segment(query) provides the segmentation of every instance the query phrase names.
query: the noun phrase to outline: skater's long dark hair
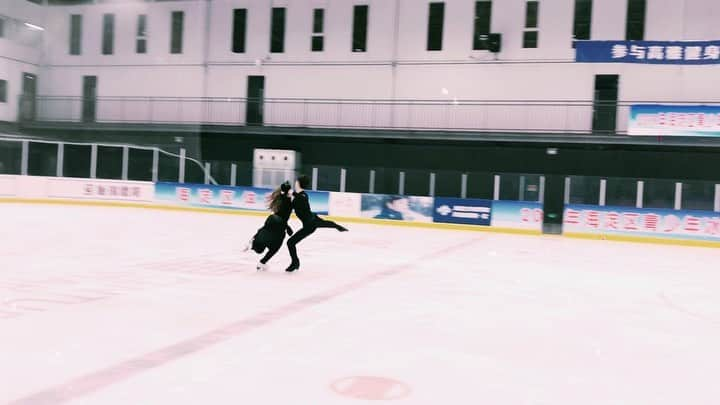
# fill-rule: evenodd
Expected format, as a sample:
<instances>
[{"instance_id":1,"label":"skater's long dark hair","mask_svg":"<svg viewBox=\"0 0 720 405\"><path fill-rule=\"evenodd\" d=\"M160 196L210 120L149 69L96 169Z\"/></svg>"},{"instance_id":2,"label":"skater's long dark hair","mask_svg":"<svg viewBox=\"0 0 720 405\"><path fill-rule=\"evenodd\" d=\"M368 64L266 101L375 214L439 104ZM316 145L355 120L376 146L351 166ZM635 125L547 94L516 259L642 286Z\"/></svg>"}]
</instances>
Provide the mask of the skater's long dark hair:
<instances>
[{"instance_id":1,"label":"skater's long dark hair","mask_svg":"<svg viewBox=\"0 0 720 405\"><path fill-rule=\"evenodd\" d=\"M278 188L272 192L270 196L267 197L267 205L270 210L274 213L278 212L282 203L283 198L287 197L287 195L290 189L290 186L288 182L284 183Z\"/></svg>"}]
</instances>

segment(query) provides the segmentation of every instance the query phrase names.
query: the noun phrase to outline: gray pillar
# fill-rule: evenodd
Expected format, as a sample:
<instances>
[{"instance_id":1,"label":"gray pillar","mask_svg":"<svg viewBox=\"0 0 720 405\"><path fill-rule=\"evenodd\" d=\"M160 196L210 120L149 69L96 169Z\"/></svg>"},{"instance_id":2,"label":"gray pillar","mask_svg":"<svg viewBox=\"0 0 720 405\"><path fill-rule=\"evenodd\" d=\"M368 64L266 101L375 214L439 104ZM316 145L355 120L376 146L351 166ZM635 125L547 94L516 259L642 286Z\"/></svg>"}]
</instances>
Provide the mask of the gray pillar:
<instances>
[{"instance_id":1,"label":"gray pillar","mask_svg":"<svg viewBox=\"0 0 720 405\"><path fill-rule=\"evenodd\" d=\"M316 167L315 166L312 170L312 190L316 191L318 187L318 168Z\"/></svg>"},{"instance_id":2,"label":"gray pillar","mask_svg":"<svg viewBox=\"0 0 720 405\"><path fill-rule=\"evenodd\" d=\"M29 141L25 140L23 142L22 140L21 161L21 174L24 175L28 175L28 171L29 149Z\"/></svg>"},{"instance_id":3,"label":"gray pillar","mask_svg":"<svg viewBox=\"0 0 720 405\"><path fill-rule=\"evenodd\" d=\"M636 204L636 208L643 208L643 204L644 186L644 181L639 180L638 182L637 180L637 189Z\"/></svg>"},{"instance_id":4,"label":"gray pillar","mask_svg":"<svg viewBox=\"0 0 720 405\"><path fill-rule=\"evenodd\" d=\"M464 173L464 174L461 175L461 198L467 198L467 189L468 175Z\"/></svg>"},{"instance_id":5,"label":"gray pillar","mask_svg":"<svg viewBox=\"0 0 720 405\"><path fill-rule=\"evenodd\" d=\"M63 174L64 168L64 143L59 143L58 146L57 155L56 176L59 177L63 177L64 173Z\"/></svg>"},{"instance_id":6,"label":"gray pillar","mask_svg":"<svg viewBox=\"0 0 720 405\"><path fill-rule=\"evenodd\" d=\"M500 175L494 175L493 196L493 200L497 200L496 201L500 199L500 182L501 180Z\"/></svg>"},{"instance_id":7,"label":"gray pillar","mask_svg":"<svg viewBox=\"0 0 720 405\"><path fill-rule=\"evenodd\" d=\"M566 176L565 180L564 199L564 203L565 205L569 205L570 203L571 189L571 178Z\"/></svg>"},{"instance_id":8,"label":"gray pillar","mask_svg":"<svg viewBox=\"0 0 720 405\"><path fill-rule=\"evenodd\" d=\"M129 156L129 150L128 146L123 146L122 163L122 180L128 180L128 176Z\"/></svg>"},{"instance_id":9,"label":"gray pillar","mask_svg":"<svg viewBox=\"0 0 720 405\"><path fill-rule=\"evenodd\" d=\"M234 162L232 165L231 163L231 179L230 181L232 186L236 186L237 184L237 166Z\"/></svg>"},{"instance_id":10,"label":"gray pillar","mask_svg":"<svg viewBox=\"0 0 720 405\"><path fill-rule=\"evenodd\" d=\"M607 180L605 179L601 179L600 182L599 198L598 205L601 206L605 206L606 204L606 198Z\"/></svg>"},{"instance_id":11,"label":"gray pillar","mask_svg":"<svg viewBox=\"0 0 720 405\"><path fill-rule=\"evenodd\" d=\"M429 186L429 196L433 197L435 196L436 180L436 174L434 173L430 173Z\"/></svg>"},{"instance_id":12,"label":"gray pillar","mask_svg":"<svg viewBox=\"0 0 720 405\"><path fill-rule=\"evenodd\" d=\"M204 184L209 184L210 182L210 178L211 164L208 162L206 162L204 166Z\"/></svg>"},{"instance_id":13,"label":"gray pillar","mask_svg":"<svg viewBox=\"0 0 720 405\"><path fill-rule=\"evenodd\" d=\"M94 179L97 177L97 163L98 147L96 144L92 144L91 147L91 152L90 173L90 177Z\"/></svg>"},{"instance_id":14,"label":"gray pillar","mask_svg":"<svg viewBox=\"0 0 720 405\"><path fill-rule=\"evenodd\" d=\"M676 182L675 185L675 193L674 210L678 210L682 209L682 183L680 182Z\"/></svg>"},{"instance_id":15,"label":"gray pillar","mask_svg":"<svg viewBox=\"0 0 720 405\"><path fill-rule=\"evenodd\" d=\"M342 168L341 167L340 176L340 192L345 192L346 190L346 173L347 175L346 169Z\"/></svg>"},{"instance_id":16,"label":"gray pillar","mask_svg":"<svg viewBox=\"0 0 720 405\"><path fill-rule=\"evenodd\" d=\"M375 178L376 174L375 170L370 170L369 177L369 193L372 194L375 192Z\"/></svg>"},{"instance_id":17,"label":"gray pillar","mask_svg":"<svg viewBox=\"0 0 720 405\"><path fill-rule=\"evenodd\" d=\"M178 182L181 183L185 183L185 172L186 154L186 150L183 148L181 148L180 151L179 161L179 165Z\"/></svg>"},{"instance_id":18,"label":"gray pillar","mask_svg":"<svg viewBox=\"0 0 720 405\"><path fill-rule=\"evenodd\" d=\"M400 195L404 195L405 193L405 173L406 172L402 171L400 172L399 173L399 177L398 194Z\"/></svg>"},{"instance_id":19,"label":"gray pillar","mask_svg":"<svg viewBox=\"0 0 720 405\"><path fill-rule=\"evenodd\" d=\"M152 174L152 181L155 183L159 182L158 181L159 159L159 151L157 147L153 149L153 153Z\"/></svg>"},{"instance_id":20,"label":"gray pillar","mask_svg":"<svg viewBox=\"0 0 720 405\"><path fill-rule=\"evenodd\" d=\"M538 202L542 203L544 202L545 184L545 180L546 182L545 176L541 176L540 179L539 189L538 196Z\"/></svg>"}]
</instances>

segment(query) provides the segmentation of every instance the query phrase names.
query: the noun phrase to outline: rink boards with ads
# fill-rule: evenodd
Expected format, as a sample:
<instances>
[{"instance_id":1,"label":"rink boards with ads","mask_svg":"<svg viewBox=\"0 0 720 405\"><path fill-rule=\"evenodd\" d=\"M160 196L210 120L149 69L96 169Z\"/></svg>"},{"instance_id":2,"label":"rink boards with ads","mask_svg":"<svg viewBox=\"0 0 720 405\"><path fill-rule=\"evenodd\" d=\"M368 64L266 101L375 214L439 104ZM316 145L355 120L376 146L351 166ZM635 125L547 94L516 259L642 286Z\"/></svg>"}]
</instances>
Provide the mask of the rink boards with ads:
<instances>
[{"instance_id":1,"label":"rink boards with ads","mask_svg":"<svg viewBox=\"0 0 720 405\"><path fill-rule=\"evenodd\" d=\"M157 183L155 187L155 202L176 205L182 205L199 208L229 209L267 212L267 199L273 190L268 188L247 187L170 183ZM325 192L307 191L313 211L319 214L327 215L329 211L329 193Z\"/></svg>"},{"instance_id":2,"label":"rink boards with ads","mask_svg":"<svg viewBox=\"0 0 720 405\"><path fill-rule=\"evenodd\" d=\"M631 238L649 238L671 240L687 240L720 242L720 213L708 211L636 208L584 205L566 205L564 213L564 233L568 236L623 236Z\"/></svg>"}]
</instances>

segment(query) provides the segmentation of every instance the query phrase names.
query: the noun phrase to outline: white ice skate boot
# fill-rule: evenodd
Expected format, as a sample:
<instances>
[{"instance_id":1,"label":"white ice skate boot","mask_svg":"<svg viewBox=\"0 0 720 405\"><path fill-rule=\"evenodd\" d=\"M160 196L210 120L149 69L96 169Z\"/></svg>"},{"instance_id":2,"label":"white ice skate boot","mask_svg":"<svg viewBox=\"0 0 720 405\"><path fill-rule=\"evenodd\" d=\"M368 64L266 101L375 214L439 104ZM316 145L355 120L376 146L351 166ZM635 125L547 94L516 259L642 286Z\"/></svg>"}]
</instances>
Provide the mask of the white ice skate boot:
<instances>
[{"instance_id":1,"label":"white ice skate boot","mask_svg":"<svg viewBox=\"0 0 720 405\"><path fill-rule=\"evenodd\" d=\"M251 240L247 242L247 243L242 251L244 253L249 251L252 246L253 240L255 239L251 239Z\"/></svg>"},{"instance_id":2,"label":"white ice skate boot","mask_svg":"<svg viewBox=\"0 0 720 405\"><path fill-rule=\"evenodd\" d=\"M268 266L266 265L268 264L258 263L256 270L261 272L263 271L267 271Z\"/></svg>"}]
</instances>

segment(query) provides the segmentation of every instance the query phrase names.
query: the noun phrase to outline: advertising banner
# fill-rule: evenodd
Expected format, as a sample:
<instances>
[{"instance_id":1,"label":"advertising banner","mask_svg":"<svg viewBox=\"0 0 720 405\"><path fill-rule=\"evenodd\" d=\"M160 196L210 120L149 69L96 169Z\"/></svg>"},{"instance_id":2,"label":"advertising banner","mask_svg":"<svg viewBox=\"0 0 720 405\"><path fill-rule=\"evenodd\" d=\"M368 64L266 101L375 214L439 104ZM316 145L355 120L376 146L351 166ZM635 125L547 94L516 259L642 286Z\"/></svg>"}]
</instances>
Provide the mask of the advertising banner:
<instances>
[{"instance_id":1,"label":"advertising banner","mask_svg":"<svg viewBox=\"0 0 720 405\"><path fill-rule=\"evenodd\" d=\"M173 204L186 205L197 207L237 209L257 211L268 211L266 200L273 190L266 188L221 186L192 184L166 183L156 183L155 188L155 198L157 202L164 202ZM321 192L307 191L310 201L311 209L318 214L327 215L329 210L329 193Z\"/></svg>"},{"instance_id":2,"label":"advertising banner","mask_svg":"<svg viewBox=\"0 0 720 405\"><path fill-rule=\"evenodd\" d=\"M433 217L433 221L437 223L444 223L463 224L485 226L490 226L492 213L492 201L488 200L474 199L446 198L435 198Z\"/></svg>"},{"instance_id":3,"label":"advertising banner","mask_svg":"<svg viewBox=\"0 0 720 405\"><path fill-rule=\"evenodd\" d=\"M135 202L152 202L154 195L154 187L153 183L147 182L139 182L72 178L71 178L47 178L47 193L46 197L53 198L85 199L94 200L128 201Z\"/></svg>"},{"instance_id":4,"label":"advertising banner","mask_svg":"<svg viewBox=\"0 0 720 405\"><path fill-rule=\"evenodd\" d=\"M362 195L357 193L348 193L330 192L329 213L332 216L355 218L361 217L361 205Z\"/></svg>"},{"instance_id":5,"label":"advertising banner","mask_svg":"<svg viewBox=\"0 0 720 405\"><path fill-rule=\"evenodd\" d=\"M582 205L569 205L565 207L564 222L564 232L569 233L604 234L615 234L684 239L692 239L720 241L720 213L705 211L673 210L669 209L639 209L635 208Z\"/></svg>"},{"instance_id":6,"label":"advertising banner","mask_svg":"<svg viewBox=\"0 0 720 405\"><path fill-rule=\"evenodd\" d=\"M537 202L515 201L493 201L492 206L492 211L491 226L496 227L519 229L534 230L541 231L543 219L543 208L542 204Z\"/></svg>"},{"instance_id":7,"label":"advertising banner","mask_svg":"<svg viewBox=\"0 0 720 405\"><path fill-rule=\"evenodd\" d=\"M720 136L720 106L692 105L675 106L669 105L632 105L631 114L628 126L628 133L632 135L665 136Z\"/></svg>"},{"instance_id":8,"label":"advertising banner","mask_svg":"<svg viewBox=\"0 0 720 405\"><path fill-rule=\"evenodd\" d=\"M720 64L720 41L714 41L575 41L576 55L576 62L591 63L630 63L653 64L697 65Z\"/></svg>"},{"instance_id":9,"label":"advertising banner","mask_svg":"<svg viewBox=\"0 0 720 405\"><path fill-rule=\"evenodd\" d=\"M361 194L361 216L365 218L423 222L433 222L433 197L422 197L391 195Z\"/></svg>"}]
</instances>

